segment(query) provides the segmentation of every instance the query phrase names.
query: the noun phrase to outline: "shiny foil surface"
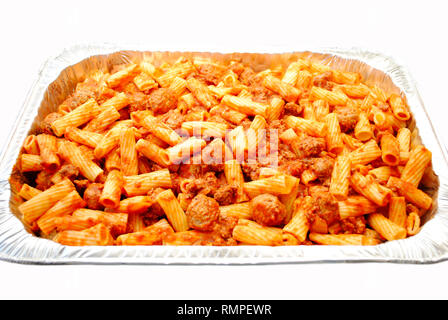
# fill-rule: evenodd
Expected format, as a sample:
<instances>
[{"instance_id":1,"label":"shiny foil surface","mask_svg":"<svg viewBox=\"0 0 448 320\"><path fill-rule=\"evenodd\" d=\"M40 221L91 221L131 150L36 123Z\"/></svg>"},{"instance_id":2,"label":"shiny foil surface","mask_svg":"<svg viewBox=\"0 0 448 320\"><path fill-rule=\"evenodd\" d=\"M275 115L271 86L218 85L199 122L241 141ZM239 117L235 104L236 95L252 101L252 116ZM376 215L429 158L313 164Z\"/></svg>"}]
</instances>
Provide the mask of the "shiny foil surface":
<instances>
[{"instance_id":1,"label":"shiny foil surface","mask_svg":"<svg viewBox=\"0 0 448 320\"><path fill-rule=\"evenodd\" d=\"M277 48L273 50L252 50L248 53L234 53L228 50L186 51L181 52L165 48L152 48L147 45L90 44L74 46L51 58L43 65L24 103L0 156L0 259L11 262L37 264L248 264L334 262L383 262L406 263L432 263L448 260L448 158L431 123L431 107L425 108L412 78L406 69L387 55L358 48ZM433 195L434 203L433 210L424 216L422 229L418 234L407 239L391 241L375 246L281 246L277 247L253 246L218 247L210 246L93 246L75 247L65 246L44 238L40 238L30 233L21 221L17 207L23 200L13 192L9 181L10 177L17 174L13 169L25 138L29 134L37 132L38 125L49 112L55 111L60 103L73 92L77 83L83 80L97 70L110 70L113 65L149 59L156 64L162 61L174 62L180 56L201 56L227 60L237 57L246 63L264 68L280 64L286 65L299 57L307 58L327 64L336 69L361 73L367 84L375 84L388 93L401 93L405 95L413 116L409 129L417 128L422 142L432 153L432 165L433 173L424 183Z\"/></svg>"}]
</instances>

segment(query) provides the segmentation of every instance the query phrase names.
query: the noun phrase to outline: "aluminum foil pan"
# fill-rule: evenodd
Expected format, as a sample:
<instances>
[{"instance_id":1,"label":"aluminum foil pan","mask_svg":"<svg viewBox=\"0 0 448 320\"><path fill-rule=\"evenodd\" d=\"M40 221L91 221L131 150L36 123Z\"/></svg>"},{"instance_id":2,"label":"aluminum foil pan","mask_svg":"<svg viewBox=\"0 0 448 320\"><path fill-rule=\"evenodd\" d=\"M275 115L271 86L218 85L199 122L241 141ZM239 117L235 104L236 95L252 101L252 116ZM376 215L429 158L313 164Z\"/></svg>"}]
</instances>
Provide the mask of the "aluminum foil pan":
<instances>
[{"instance_id":1,"label":"aluminum foil pan","mask_svg":"<svg viewBox=\"0 0 448 320\"><path fill-rule=\"evenodd\" d=\"M160 47L153 51L146 45L124 45L98 44L75 46L48 60L42 67L28 95L0 157L0 259L20 263L43 264L255 264L282 263L347 262L435 263L448 259L448 158L430 121L431 110L425 108L409 72L389 56L357 48L353 49L329 48L324 49L302 48L277 48L271 51L250 49L249 52L266 53L255 61L254 55L240 54L245 59L249 59L262 65L271 62L289 62L299 54L343 70L360 72L368 82L374 83L388 92L403 92L406 96L423 144L432 151L434 176L426 182L434 191L435 209L425 217L422 230L415 236L374 246L290 246L277 247L255 246L216 247L208 246L94 246L76 247L64 246L50 240L37 237L28 232L20 220L17 206L20 200L11 187L9 180L25 137L36 129L39 122L49 111L54 111L67 95L73 91L77 82L83 80L92 71L99 69L108 70L112 65L131 61L137 62L145 56L173 60L188 53ZM212 55L232 54L229 50L211 50L203 50L221 53L197 53L203 55Z\"/></svg>"}]
</instances>

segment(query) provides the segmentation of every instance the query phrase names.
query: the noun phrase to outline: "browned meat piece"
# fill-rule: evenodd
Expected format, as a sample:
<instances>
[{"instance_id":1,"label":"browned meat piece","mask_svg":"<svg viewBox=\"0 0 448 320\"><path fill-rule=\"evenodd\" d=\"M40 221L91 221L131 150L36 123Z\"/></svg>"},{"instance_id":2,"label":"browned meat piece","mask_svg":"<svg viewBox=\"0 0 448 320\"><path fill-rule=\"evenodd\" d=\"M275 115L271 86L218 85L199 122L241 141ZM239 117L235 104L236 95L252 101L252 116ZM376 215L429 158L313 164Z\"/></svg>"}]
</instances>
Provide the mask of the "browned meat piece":
<instances>
[{"instance_id":1,"label":"browned meat piece","mask_svg":"<svg viewBox=\"0 0 448 320\"><path fill-rule=\"evenodd\" d=\"M286 211L285 207L279 200L276 196L269 194L261 194L252 199L250 203L253 219L258 223L262 225L269 226L277 226L283 223L286 216Z\"/></svg>"},{"instance_id":2,"label":"browned meat piece","mask_svg":"<svg viewBox=\"0 0 448 320\"><path fill-rule=\"evenodd\" d=\"M253 85L256 81L256 74L252 69L248 67L244 67L244 68L239 74L240 80L242 84L249 86Z\"/></svg>"},{"instance_id":3,"label":"browned meat piece","mask_svg":"<svg viewBox=\"0 0 448 320\"><path fill-rule=\"evenodd\" d=\"M258 163L241 163L241 167L244 174L246 176L251 180L255 180L259 179L260 171L261 168L266 166L264 166L257 162Z\"/></svg>"},{"instance_id":4,"label":"browned meat piece","mask_svg":"<svg viewBox=\"0 0 448 320\"><path fill-rule=\"evenodd\" d=\"M91 98L96 98L98 94L98 90L99 86L97 81L90 79L86 81L77 84L75 92L61 104L59 110L69 112L73 110L77 107L81 105Z\"/></svg>"},{"instance_id":5,"label":"browned meat piece","mask_svg":"<svg viewBox=\"0 0 448 320\"><path fill-rule=\"evenodd\" d=\"M299 160L294 160L290 161L286 161L279 166L279 171L283 172L286 174L291 175L296 177L300 177L305 168L304 164Z\"/></svg>"},{"instance_id":6,"label":"browned meat piece","mask_svg":"<svg viewBox=\"0 0 448 320\"><path fill-rule=\"evenodd\" d=\"M200 195L195 196L189 205L186 212L188 222L190 227L193 229L201 231L212 231L215 223L219 216L219 203L215 200L202 194L198 194Z\"/></svg>"},{"instance_id":7,"label":"browned meat piece","mask_svg":"<svg viewBox=\"0 0 448 320\"><path fill-rule=\"evenodd\" d=\"M242 63L238 62L235 61L230 64L229 69L239 76L240 76L245 69L246 68Z\"/></svg>"},{"instance_id":8,"label":"browned meat piece","mask_svg":"<svg viewBox=\"0 0 448 320\"><path fill-rule=\"evenodd\" d=\"M149 105L148 97L146 94L137 91L137 92L128 93L127 95L129 100L129 111L132 112L138 111L140 110L144 110L148 109Z\"/></svg>"},{"instance_id":9,"label":"browned meat piece","mask_svg":"<svg viewBox=\"0 0 448 320\"><path fill-rule=\"evenodd\" d=\"M167 112L171 109L173 109L176 107L177 99L171 89L167 88L159 88L154 90L149 94L148 99L148 104L151 109L157 114L162 114Z\"/></svg>"},{"instance_id":10,"label":"browned meat piece","mask_svg":"<svg viewBox=\"0 0 448 320\"><path fill-rule=\"evenodd\" d=\"M179 129L184 121L185 121L184 117L177 108L176 109L170 110L164 114L159 119L169 127L173 129Z\"/></svg>"},{"instance_id":11,"label":"browned meat piece","mask_svg":"<svg viewBox=\"0 0 448 320\"><path fill-rule=\"evenodd\" d=\"M130 119L130 111L128 107L124 107L126 108L123 108L118 111L120 115L120 119L118 120L125 120Z\"/></svg>"},{"instance_id":12,"label":"browned meat piece","mask_svg":"<svg viewBox=\"0 0 448 320\"><path fill-rule=\"evenodd\" d=\"M285 115L289 115L298 116L302 113L303 109L303 106L296 104L292 102L287 102L284 107L284 111Z\"/></svg>"},{"instance_id":13,"label":"browned meat piece","mask_svg":"<svg viewBox=\"0 0 448 320\"><path fill-rule=\"evenodd\" d=\"M279 163L289 162L292 160L293 160L297 159L297 155L292 151L288 145L284 144L280 144L278 145Z\"/></svg>"},{"instance_id":14,"label":"browned meat piece","mask_svg":"<svg viewBox=\"0 0 448 320\"><path fill-rule=\"evenodd\" d=\"M44 133L53 134L53 132L51 126L53 122L62 116L60 113L54 112L53 113L49 113L44 119L41 124L41 129L43 132Z\"/></svg>"},{"instance_id":15,"label":"browned meat piece","mask_svg":"<svg viewBox=\"0 0 448 320\"><path fill-rule=\"evenodd\" d=\"M44 190L48 189L51 185L51 179L52 173L44 170L38 173L35 180L36 186L36 188L40 190Z\"/></svg>"},{"instance_id":16,"label":"browned meat piece","mask_svg":"<svg viewBox=\"0 0 448 320\"><path fill-rule=\"evenodd\" d=\"M156 200L157 195L165 190L161 188L154 188L149 191L147 195L150 197L153 202L153 204L149 207L148 211L143 214L143 220L145 224L146 225L150 225L165 215L165 212Z\"/></svg>"},{"instance_id":17,"label":"browned meat piece","mask_svg":"<svg viewBox=\"0 0 448 320\"><path fill-rule=\"evenodd\" d=\"M342 132L346 132L350 131L355 128L356 125L359 119L359 118L358 114L354 108L350 107L338 107L334 109L334 111L337 115L337 116L340 126Z\"/></svg>"},{"instance_id":18,"label":"browned meat piece","mask_svg":"<svg viewBox=\"0 0 448 320\"><path fill-rule=\"evenodd\" d=\"M96 210L101 210L105 208L100 204L99 199L101 195L103 188L103 184L95 183L90 183L84 192L83 198L86 203L88 208Z\"/></svg>"},{"instance_id":19,"label":"browned meat piece","mask_svg":"<svg viewBox=\"0 0 448 320\"><path fill-rule=\"evenodd\" d=\"M270 99L274 94L274 92L270 91L270 90L260 84L259 84L254 85L249 87L249 91L252 95L252 100L256 102L261 103L268 104L270 100Z\"/></svg>"},{"instance_id":20,"label":"browned meat piece","mask_svg":"<svg viewBox=\"0 0 448 320\"><path fill-rule=\"evenodd\" d=\"M313 85L319 87L329 90L333 89L330 80L332 76L332 72L330 71L328 71L314 77L313 80Z\"/></svg>"},{"instance_id":21,"label":"browned meat piece","mask_svg":"<svg viewBox=\"0 0 448 320\"><path fill-rule=\"evenodd\" d=\"M226 70L226 68L217 65L209 64L200 64L202 65L197 66L197 70L198 74L196 76L197 78L202 80L203 81L208 85L218 85L221 80Z\"/></svg>"},{"instance_id":22,"label":"browned meat piece","mask_svg":"<svg viewBox=\"0 0 448 320\"><path fill-rule=\"evenodd\" d=\"M181 191L191 198L198 194L211 195L215 193L219 186L219 184L214 172L208 172L199 178L185 180L180 183L180 187Z\"/></svg>"},{"instance_id":23,"label":"browned meat piece","mask_svg":"<svg viewBox=\"0 0 448 320\"><path fill-rule=\"evenodd\" d=\"M314 156L318 156L320 153L326 149L326 144L325 139L321 138L314 137L304 134L302 134L299 141L298 145L298 149L301 154L301 158L306 158Z\"/></svg>"},{"instance_id":24,"label":"browned meat piece","mask_svg":"<svg viewBox=\"0 0 448 320\"><path fill-rule=\"evenodd\" d=\"M79 173L79 169L75 166L71 164L65 164L63 165L62 165L58 172L62 177L66 177L70 179L75 178Z\"/></svg>"},{"instance_id":25,"label":"browned meat piece","mask_svg":"<svg viewBox=\"0 0 448 320\"><path fill-rule=\"evenodd\" d=\"M78 175L79 174L79 170L77 167L70 164L63 164L59 169L51 178L51 182L55 184L59 182L63 179L65 178L69 178L70 180L74 180Z\"/></svg>"},{"instance_id":26,"label":"browned meat piece","mask_svg":"<svg viewBox=\"0 0 448 320\"><path fill-rule=\"evenodd\" d=\"M230 216L219 216L218 221L215 225L214 230L214 232L220 235L223 239L227 239L232 238L232 234L233 228L237 225L238 219L238 218Z\"/></svg>"},{"instance_id":27,"label":"browned meat piece","mask_svg":"<svg viewBox=\"0 0 448 320\"><path fill-rule=\"evenodd\" d=\"M318 193L314 193L312 197L313 197L316 207L316 214L320 217L326 221L327 225L330 225L340 219L339 213L339 209L337 201L335 201L331 194L327 192L320 192Z\"/></svg>"},{"instance_id":28,"label":"browned meat piece","mask_svg":"<svg viewBox=\"0 0 448 320\"><path fill-rule=\"evenodd\" d=\"M366 226L366 220L363 215L358 217L351 217L341 220L340 223L342 230L343 233L354 234L362 234L365 232Z\"/></svg>"},{"instance_id":29,"label":"browned meat piece","mask_svg":"<svg viewBox=\"0 0 448 320\"><path fill-rule=\"evenodd\" d=\"M238 187L227 184L223 184L225 185L221 185L215 192L214 195L214 199L221 205L229 205L235 202L236 197L237 193L237 188Z\"/></svg>"},{"instance_id":30,"label":"browned meat piece","mask_svg":"<svg viewBox=\"0 0 448 320\"><path fill-rule=\"evenodd\" d=\"M325 179L331 177L332 171L333 171L334 161L332 158L326 157L324 158L313 158L312 161L311 169L316 173L317 177L321 179Z\"/></svg>"}]
</instances>

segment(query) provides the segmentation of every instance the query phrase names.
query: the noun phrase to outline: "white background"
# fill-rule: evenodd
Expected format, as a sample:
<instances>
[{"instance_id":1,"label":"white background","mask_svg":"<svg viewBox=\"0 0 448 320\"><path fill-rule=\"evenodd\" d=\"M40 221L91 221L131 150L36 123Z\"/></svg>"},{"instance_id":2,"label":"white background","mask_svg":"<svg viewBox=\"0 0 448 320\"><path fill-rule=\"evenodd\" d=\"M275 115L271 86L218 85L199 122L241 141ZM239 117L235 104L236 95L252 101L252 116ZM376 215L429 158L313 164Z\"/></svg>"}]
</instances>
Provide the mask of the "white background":
<instances>
[{"instance_id":1,"label":"white background","mask_svg":"<svg viewBox=\"0 0 448 320\"><path fill-rule=\"evenodd\" d=\"M211 1L79 1L66 1L3 1L0 10L0 97L0 146L4 145L8 134L27 93L43 62L49 57L74 44L90 42L134 42L147 43L152 47L168 45L179 49L217 47L231 48L236 51L256 47L295 44L318 46L359 46L387 53L409 68L416 81L424 102L432 117L435 127L445 135L448 131L447 125L448 107L446 98L448 67L447 56L448 6L446 1L342 1L245 1L241 0ZM147 299L331 299L397 298L428 299L448 298L448 262L428 265L357 263L249 266L82 266L38 266L15 264L0 261L0 299L66 298Z\"/></svg>"}]
</instances>

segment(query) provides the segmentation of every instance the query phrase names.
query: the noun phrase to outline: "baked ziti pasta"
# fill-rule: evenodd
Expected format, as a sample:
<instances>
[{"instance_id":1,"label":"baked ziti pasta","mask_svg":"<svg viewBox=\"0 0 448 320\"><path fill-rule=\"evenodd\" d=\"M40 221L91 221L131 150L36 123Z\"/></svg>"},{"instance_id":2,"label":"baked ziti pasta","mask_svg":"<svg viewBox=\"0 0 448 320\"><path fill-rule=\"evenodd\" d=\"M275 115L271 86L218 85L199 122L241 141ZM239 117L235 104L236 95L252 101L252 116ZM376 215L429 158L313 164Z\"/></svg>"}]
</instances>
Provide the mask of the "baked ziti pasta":
<instances>
[{"instance_id":1,"label":"baked ziti pasta","mask_svg":"<svg viewBox=\"0 0 448 320\"><path fill-rule=\"evenodd\" d=\"M206 245L227 246L250 245L374 245L415 235L421 228L422 216L435 205L423 182L431 167L431 152L422 145L409 125L412 116L405 97L395 92L388 92L364 80L361 74L332 68L320 62L297 58L284 65L261 68L238 59L231 60L181 56L174 62L155 63L151 59L115 66L107 71L100 71L78 83L72 94L41 122L39 130L26 138L16 166L24 178L17 191L22 200L18 208L26 225L37 235L71 246L96 245Z\"/></svg>"}]
</instances>

